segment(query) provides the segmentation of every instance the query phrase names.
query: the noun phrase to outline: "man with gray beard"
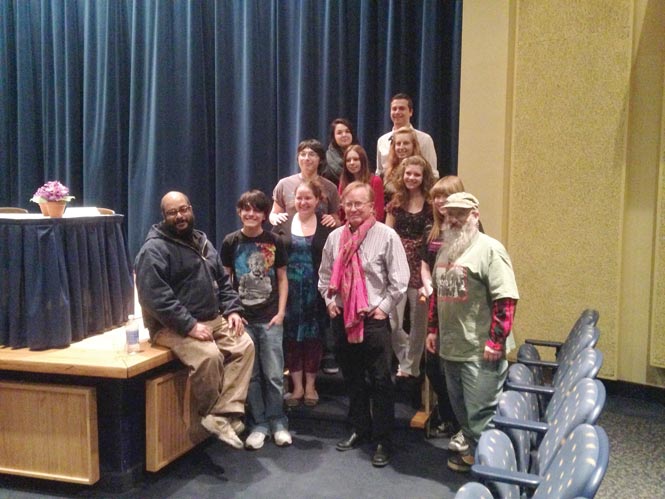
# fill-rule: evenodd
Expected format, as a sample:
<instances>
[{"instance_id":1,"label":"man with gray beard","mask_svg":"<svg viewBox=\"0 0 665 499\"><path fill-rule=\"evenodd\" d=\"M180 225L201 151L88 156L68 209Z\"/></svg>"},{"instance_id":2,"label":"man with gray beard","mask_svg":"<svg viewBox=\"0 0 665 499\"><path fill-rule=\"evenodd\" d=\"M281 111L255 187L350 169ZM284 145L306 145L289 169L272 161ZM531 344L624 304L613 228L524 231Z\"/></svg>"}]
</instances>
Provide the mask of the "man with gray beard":
<instances>
[{"instance_id":1,"label":"man with gray beard","mask_svg":"<svg viewBox=\"0 0 665 499\"><path fill-rule=\"evenodd\" d=\"M448 468L467 473L474 461L475 448L481 433L487 426L493 415L507 374L508 364L505 356L514 346L512 327L516 304L519 296L510 259L502 243L478 231L479 203L474 196L463 191L449 196L445 204L445 220L442 228L443 242L432 273L434 291L430 299L429 325L426 346L431 353L436 353L437 335L440 335L438 354L445 374L452 407L462 429L450 440L449 449L457 452L448 459Z\"/></svg>"}]
</instances>

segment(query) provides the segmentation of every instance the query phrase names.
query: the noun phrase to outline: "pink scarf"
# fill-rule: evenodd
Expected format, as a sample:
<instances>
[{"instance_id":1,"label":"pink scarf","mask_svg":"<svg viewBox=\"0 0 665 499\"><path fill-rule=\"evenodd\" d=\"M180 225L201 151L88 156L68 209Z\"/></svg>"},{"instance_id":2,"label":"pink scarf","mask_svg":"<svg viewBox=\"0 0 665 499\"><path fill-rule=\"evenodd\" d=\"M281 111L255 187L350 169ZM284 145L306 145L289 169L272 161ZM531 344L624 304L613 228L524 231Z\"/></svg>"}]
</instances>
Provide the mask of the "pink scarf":
<instances>
[{"instance_id":1,"label":"pink scarf","mask_svg":"<svg viewBox=\"0 0 665 499\"><path fill-rule=\"evenodd\" d=\"M348 343L362 343L364 338L364 325L363 321L368 310L368 297L364 272L358 250L366 235L376 222L375 216L370 216L352 234L348 222L344 228L341 235L339 252L334 262L328 293L329 298L340 292L343 304L343 316Z\"/></svg>"}]
</instances>

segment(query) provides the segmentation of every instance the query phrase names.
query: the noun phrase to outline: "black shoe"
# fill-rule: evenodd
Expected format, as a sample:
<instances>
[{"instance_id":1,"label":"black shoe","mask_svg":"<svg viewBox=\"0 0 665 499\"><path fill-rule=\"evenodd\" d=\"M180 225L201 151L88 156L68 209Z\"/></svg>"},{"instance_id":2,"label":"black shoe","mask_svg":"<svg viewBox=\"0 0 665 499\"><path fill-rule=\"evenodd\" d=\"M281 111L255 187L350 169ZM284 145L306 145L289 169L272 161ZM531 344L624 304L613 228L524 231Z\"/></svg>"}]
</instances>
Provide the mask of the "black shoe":
<instances>
[{"instance_id":1,"label":"black shoe","mask_svg":"<svg viewBox=\"0 0 665 499\"><path fill-rule=\"evenodd\" d=\"M366 440L366 436L355 432L353 432L347 439L339 441L336 445L336 449L339 451L345 451L353 449L357 447Z\"/></svg>"},{"instance_id":2,"label":"black shoe","mask_svg":"<svg viewBox=\"0 0 665 499\"><path fill-rule=\"evenodd\" d=\"M426 439L433 438L433 432L436 427L441 423L438 410L438 405L434 405L424 425L424 431Z\"/></svg>"},{"instance_id":3,"label":"black shoe","mask_svg":"<svg viewBox=\"0 0 665 499\"><path fill-rule=\"evenodd\" d=\"M378 444L375 452L372 458L371 462L374 467L383 467L387 465L390 460L390 452L388 446L383 444Z\"/></svg>"},{"instance_id":4,"label":"black shoe","mask_svg":"<svg viewBox=\"0 0 665 499\"><path fill-rule=\"evenodd\" d=\"M339 373L339 368L334 358L324 358L321 363L322 371L326 374L335 374Z\"/></svg>"}]
</instances>

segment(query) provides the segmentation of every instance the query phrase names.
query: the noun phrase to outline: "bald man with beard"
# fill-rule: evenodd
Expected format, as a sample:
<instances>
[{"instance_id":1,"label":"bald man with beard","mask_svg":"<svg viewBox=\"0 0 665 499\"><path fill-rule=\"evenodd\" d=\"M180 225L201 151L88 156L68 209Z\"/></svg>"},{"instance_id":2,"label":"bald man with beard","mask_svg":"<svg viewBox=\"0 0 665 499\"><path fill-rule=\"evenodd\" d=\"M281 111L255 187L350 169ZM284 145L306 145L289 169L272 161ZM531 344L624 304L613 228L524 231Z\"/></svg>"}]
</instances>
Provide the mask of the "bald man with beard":
<instances>
[{"instance_id":1,"label":"bald man with beard","mask_svg":"<svg viewBox=\"0 0 665 499\"><path fill-rule=\"evenodd\" d=\"M216 251L204 233L194 228L195 217L188 197L181 192L169 192L162 198L161 205L163 220L151 228L135 260L136 284L144 322L150 333L152 343L171 349L181 362L188 366L192 392L203 427L223 442L235 448L244 448L238 435L245 429L242 420L254 359L254 344L245 332L241 315L244 310Z\"/></svg>"},{"instance_id":2,"label":"bald man with beard","mask_svg":"<svg viewBox=\"0 0 665 499\"><path fill-rule=\"evenodd\" d=\"M448 459L448 467L458 472L468 472L473 464L475 448L481 433L486 428L494 413L508 370L506 355L514 346L512 327L516 304L519 297L511 262L506 250L500 242L478 231L479 202L472 194L461 192L449 195L445 204L445 217L442 229L443 241L432 273L434 291L430 299L429 325L426 346L430 353L438 353L445 373L452 408L462 428L450 441L449 449L457 452ZM439 335L439 351L435 351Z\"/></svg>"}]
</instances>

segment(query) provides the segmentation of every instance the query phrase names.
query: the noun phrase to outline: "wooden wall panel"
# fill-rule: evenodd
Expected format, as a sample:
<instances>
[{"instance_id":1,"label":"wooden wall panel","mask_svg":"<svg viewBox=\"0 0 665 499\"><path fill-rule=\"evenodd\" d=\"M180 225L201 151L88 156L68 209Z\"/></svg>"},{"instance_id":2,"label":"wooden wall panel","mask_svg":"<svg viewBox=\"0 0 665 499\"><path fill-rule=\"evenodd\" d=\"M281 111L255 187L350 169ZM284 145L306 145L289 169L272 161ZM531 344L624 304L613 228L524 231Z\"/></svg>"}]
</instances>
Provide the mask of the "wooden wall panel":
<instances>
[{"instance_id":1,"label":"wooden wall panel","mask_svg":"<svg viewBox=\"0 0 665 499\"><path fill-rule=\"evenodd\" d=\"M151 379L146 382L146 470L155 472L162 468L210 436L200 424L200 419L189 400L187 387L188 377L188 370L184 368L174 372L168 373Z\"/></svg>"},{"instance_id":2,"label":"wooden wall panel","mask_svg":"<svg viewBox=\"0 0 665 499\"><path fill-rule=\"evenodd\" d=\"M46 479L86 484L91 484L99 481L99 462L96 393L94 388L31 383L0 382L0 472Z\"/></svg>"}]
</instances>

